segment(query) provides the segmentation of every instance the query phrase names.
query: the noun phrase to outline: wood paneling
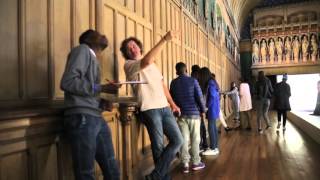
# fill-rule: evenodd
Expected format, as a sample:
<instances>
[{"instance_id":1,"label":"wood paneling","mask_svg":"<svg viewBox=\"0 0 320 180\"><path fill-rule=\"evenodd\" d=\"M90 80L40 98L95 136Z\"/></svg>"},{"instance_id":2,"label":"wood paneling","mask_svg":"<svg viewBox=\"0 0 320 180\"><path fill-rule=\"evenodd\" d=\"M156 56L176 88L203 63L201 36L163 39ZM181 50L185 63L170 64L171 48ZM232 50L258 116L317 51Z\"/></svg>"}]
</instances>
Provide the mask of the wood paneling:
<instances>
[{"instance_id":1,"label":"wood paneling","mask_svg":"<svg viewBox=\"0 0 320 180\"><path fill-rule=\"evenodd\" d=\"M90 0L75 0L73 8L74 8L74 13L75 13L73 17L75 18L74 21L74 45L77 45L78 43L78 37L79 37L81 33L90 28Z\"/></svg>"},{"instance_id":2,"label":"wood paneling","mask_svg":"<svg viewBox=\"0 0 320 180\"><path fill-rule=\"evenodd\" d=\"M102 79L105 83L104 79L106 79L106 78L111 80L115 78L115 58L115 44L116 36L115 29L113 25L114 23L115 25L115 13L113 9L107 6L103 6L103 17L105 17L105 19L103 19L105 27L104 29L103 27L103 34L105 34L108 39L109 44L107 48L107 49L104 50L102 59L101 63L103 71L102 72Z\"/></svg>"},{"instance_id":3,"label":"wood paneling","mask_svg":"<svg viewBox=\"0 0 320 180\"><path fill-rule=\"evenodd\" d=\"M121 14L117 14L116 27L117 31L116 32L116 38L117 46L115 53L117 53L117 58L119 59L115 60L118 62L118 75L119 81L123 81L126 80L125 75L123 68L124 66L125 60L122 55L120 51L121 44L121 40L125 39L126 35L126 30L122 27L126 27L126 22L125 17ZM127 85L126 87L122 87L119 91L119 96L125 96L129 92L128 88L129 88Z\"/></svg>"},{"instance_id":4,"label":"wood paneling","mask_svg":"<svg viewBox=\"0 0 320 180\"><path fill-rule=\"evenodd\" d=\"M70 17L71 11L71 6L70 1L60 0L55 0L53 5L53 32L52 31L53 37L52 39L53 43L53 50L52 55L53 53L54 69L54 97L57 98L63 98L63 92L60 88L60 82L62 75L64 71L67 58L67 56L71 48L71 19L65 17Z\"/></svg>"},{"instance_id":5,"label":"wood paneling","mask_svg":"<svg viewBox=\"0 0 320 180\"><path fill-rule=\"evenodd\" d=\"M48 55L48 6L47 1L39 0L27 0L26 3L26 66L26 78L27 90L26 88L27 97L32 99L35 98L48 98L48 79L49 81L48 72L48 66L49 62Z\"/></svg>"},{"instance_id":6,"label":"wood paneling","mask_svg":"<svg viewBox=\"0 0 320 180\"><path fill-rule=\"evenodd\" d=\"M4 106L4 100L15 100L17 106L21 104L32 104L37 103L37 100L46 101L63 97L63 93L60 89L60 81L65 65L66 59L71 47L78 44L78 38L81 33L89 28L94 28L94 0L82 0L76 1L70 0L66 1L58 0L53 1L51 0L44 1L40 0L10 1L6 0L1 2L1 16L3 24L0 29L0 35L2 40L6 42L6 46L2 47L0 51L0 57L1 63L6 65L0 67L0 73L11 78L2 78L0 81L1 88L0 93L0 105Z\"/></svg>"},{"instance_id":7,"label":"wood paneling","mask_svg":"<svg viewBox=\"0 0 320 180\"><path fill-rule=\"evenodd\" d=\"M0 49L0 63L5 66L0 66L1 77L9 77L0 79L0 107L6 106L7 100L17 100L12 103L23 101L28 105L32 105L40 99L49 103L64 96L60 88L60 81L70 49L78 44L79 35L89 28L98 28L109 40L109 46L104 52L101 58L102 72L102 81L106 78L125 81L125 75L123 68L125 61L119 49L122 41L129 36L138 37L143 43L146 53L169 30L180 30L180 36L167 44L156 58L156 63L163 74L168 85L175 76L175 64L180 61L185 62L190 73L192 65L208 66L217 75L217 79L221 87L225 88L229 86L230 81L239 76L239 70L235 67L223 46L209 39L209 36L180 5L180 1L166 0L36 0L2 0L0 4L0 20L4 23L0 28L0 38L7 44ZM24 118L17 118L11 117L0 122L0 159L1 179L73 179L70 149L65 142L61 132L62 122L61 114L52 114L48 115L44 114L40 117L33 117L29 114ZM151 157L150 148L150 141L145 127L138 121L134 121L130 126L132 154L132 164L143 167L146 157ZM113 143L116 156L120 163L124 163L122 147L123 143L122 130L117 111L103 114L112 132ZM132 96L131 86L123 86L118 93L119 97ZM96 178L102 179L101 170L96 166ZM233 76L229 76L232 71Z\"/></svg>"},{"instance_id":8,"label":"wood paneling","mask_svg":"<svg viewBox=\"0 0 320 180\"><path fill-rule=\"evenodd\" d=\"M0 78L0 100L13 100L19 98L19 87L20 89L19 82L19 13L18 15L19 4L17 0L13 0L11 1L0 1L0 7L4 7L6 8L1 8L0 13L0 20L1 24L0 29L0 38L2 42L2 45L0 49L0 76L3 78Z\"/></svg>"},{"instance_id":9,"label":"wood paneling","mask_svg":"<svg viewBox=\"0 0 320 180\"><path fill-rule=\"evenodd\" d=\"M73 176L70 145L69 145L62 130L63 124L63 120L62 111L54 111L51 113L39 111L40 112L26 112L26 114L33 114L32 116L24 118L25 117L10 118L8 119L1 117L0 126L0 142L1 146L0 151L0 176L1 180L22 180L45 179L51 180L66 179L74 179ZM111 112L104 112L103 115L111 130L114 148L117 160L121 160L121 148L123 143L121 137L121 129L119 124L118 113L116 109ZM95 173L97 177L102 177L101 170L97 167Z\"/></svg>"},{"instance_id":10,"label":"wood paneling","mask_svg":"<svg viewBox=\"0 0 320 180\"><path fill-rule=\"evenodd\" d=\"M58 180L58 172L57 151L56 144L49 144L49 145L41 147L37 150L37 175L38 179L57 180Z\"/></svg>"},{"instance_id":11,"label":"wood paneling","mask_svg":"<svg viewBox=\"0 0 320 180\"><path fill-rule=\"evenodd\" d=\"M31 180L28 175L28 169L26 168L28 165L27 152L23 151L21 152L17 152L13 154L3 155L1 158L1 163L0 168L1 166L1 171L0 178L3 180Z\"/></svg>"}]
</instances>

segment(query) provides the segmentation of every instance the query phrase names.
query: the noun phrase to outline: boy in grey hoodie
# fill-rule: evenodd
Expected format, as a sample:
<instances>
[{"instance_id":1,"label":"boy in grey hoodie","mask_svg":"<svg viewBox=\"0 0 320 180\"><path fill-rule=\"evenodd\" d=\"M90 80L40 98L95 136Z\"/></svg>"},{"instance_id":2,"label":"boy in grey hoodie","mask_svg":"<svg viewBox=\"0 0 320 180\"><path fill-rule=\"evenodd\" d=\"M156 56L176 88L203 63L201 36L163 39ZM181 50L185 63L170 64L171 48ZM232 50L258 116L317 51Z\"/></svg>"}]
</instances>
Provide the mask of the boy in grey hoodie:
<instances>
[{"instance_id":1,"label":"boy in grey hoodie","mask_svg":"<svg viewBox=\"0 0 320 180\"><path fill-rule=\"evenodd\" d=\"M100 68L96 55L101 53L108 45L107 38L94 30L88 30L80 36L79 41L80 45L72 49L68 56L66 67L61 82L61 88L64 92L65 98L65 105L64 120L66 133L71 145L74 170L76 180L94 180L94 160L96 159L103 172L104 177L114 180L118 180L120 176L118 165L115 157L112 143L111 132L107 124L103 119L101 113L102 111L99 106L100 100L99 96L100 92L113 93L117 93L118 86L111 84L100 84Z\"/></svg>"}]
</instances>

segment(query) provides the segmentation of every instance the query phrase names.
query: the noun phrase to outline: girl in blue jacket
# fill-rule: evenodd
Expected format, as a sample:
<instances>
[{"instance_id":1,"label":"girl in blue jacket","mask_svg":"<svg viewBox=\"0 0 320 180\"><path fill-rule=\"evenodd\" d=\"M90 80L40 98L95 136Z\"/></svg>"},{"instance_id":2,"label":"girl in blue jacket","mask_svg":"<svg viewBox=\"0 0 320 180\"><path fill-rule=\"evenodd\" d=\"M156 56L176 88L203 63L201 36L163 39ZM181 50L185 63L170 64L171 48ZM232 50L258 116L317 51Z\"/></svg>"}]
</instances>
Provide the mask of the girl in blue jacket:
<instances>
[{"instance_id":1,"label":"girl in blue jacket","mask_svg":"<svg viewBox=\"0 0 320 180\"><path fill-rule=\"evenodd\" d=\"M216 122L219 117L220 107L219 87L217 85L212 78L210 70L206 67L202 67L204 68L201 68L200 73L199 83L205 95L207 110L208 127L210 142L210 148L204 152L203 151L203 155L217 155L219 154L218 143L218 131L216 126Z\"/></svg>"}]
</instances>

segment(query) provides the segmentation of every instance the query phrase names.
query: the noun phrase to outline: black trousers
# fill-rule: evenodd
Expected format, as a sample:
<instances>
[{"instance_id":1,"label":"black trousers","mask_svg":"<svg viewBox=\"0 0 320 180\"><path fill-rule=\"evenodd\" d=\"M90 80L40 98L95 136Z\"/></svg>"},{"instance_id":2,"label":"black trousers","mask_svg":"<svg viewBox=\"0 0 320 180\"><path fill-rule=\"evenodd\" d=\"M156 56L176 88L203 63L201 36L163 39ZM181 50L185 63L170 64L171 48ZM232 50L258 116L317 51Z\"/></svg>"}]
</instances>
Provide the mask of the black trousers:
<instances>
[{"instance_id":1,"label":"black trousers","mask_svg":"<svg viewBox=\"0 0 320 180\"><path fill-rule=\"evenodd\" d=\"M200 144L200 149L206 149L208 148L207 135L206 130L205 121L202 117L201 119L200 132L201 139Z\"/></svg>"},{"instance_id":2,"label":"black trousers","mask_svg":"<svg viewBox=\"0 0 320 180\"><path fill-rule=\"evenodd\" d=\"M283 126L284 128L286 124L287 114L287 110L277 110L278 119L278 123L281 123L281 115L282 117L283 122Z\"/></svg>"}]
</instances>

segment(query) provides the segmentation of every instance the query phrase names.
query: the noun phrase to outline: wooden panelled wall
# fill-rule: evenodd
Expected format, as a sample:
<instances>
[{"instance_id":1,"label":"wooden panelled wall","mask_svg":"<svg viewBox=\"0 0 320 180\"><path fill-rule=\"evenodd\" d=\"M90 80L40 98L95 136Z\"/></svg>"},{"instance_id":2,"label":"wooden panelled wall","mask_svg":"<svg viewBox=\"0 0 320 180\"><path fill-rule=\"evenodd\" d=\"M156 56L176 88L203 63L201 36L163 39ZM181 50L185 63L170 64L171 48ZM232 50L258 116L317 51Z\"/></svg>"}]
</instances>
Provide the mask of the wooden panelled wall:
<instances>
[{"instance_id":1,"label":"wooden panelled wall","mask_svg":"<svg viewBox=\"0 0 320 180\"><path fill-rule=\"evenodd\" d=\"M175 64L180 61L186 62L189 73L193 64L209 67L215 74L222 90L229 90L230 82L238 79L240 72L232 57L227 52L224 45L219 42L200 26L181 5L180 0L1 0L0 5L0 37L2 44L0 51L0 109L13 110L19 106L32 111L16 112L14 117L9 113L4 118L0 113L0 179L72 179L70 156L69 148L62 139L62 120L61 111L51 111L49 105L63 100L63 93L59 88L60 81L70 49L78 44L78 37L85 30L89 28L96 29L107 35L109 42L109 46L101 58L102 74L103 78L125 80L125 75L123 69L124 60L119 50L122 40L130 36L137 36L143 43L146 52L170 29L182 31L179 38L169 42L157 58L156 63L161 70L168 85L175 76ZM149 150L150 142L147 132L137 120L130 125L131 133L132 159L132 165L136 167L146 159L152 156ZM117 109L112 112L103 113L111 129L116 155L120 163L124 163L121 158L123 141ZM131 96L131 91L129 87L123 87L119 92L119 97ZM226 103L225 111L228 115L231 111L230 103ZM97 166L96 176L101 180L101 174ZM34 108L35 105L41 105L41 109ZM122 168L122 174L126 174Z\"/></svg>"},{"instance_id":2,"label":"wooden panelled wall","mask_svg":"<svg viewBox=\"0 0 320 180\"><path fill-rule=\"evenodd\" d=\"M162 72L168 85L172 79L176 77L174 68L176 63L181 61L186 63L190 73L192 65L196 64L209 67L216 75L219 82L224 90L229 89L229 84L230 80L239 78L239 70L237 66L232 63L233 59L225 50L224 46L214 40L195 20L180 4L179 1L171 0L134 0L130 1L122 0L110 0L104 1L103 8L99 11L103 12L103 17L101 17L101 26L97 25L99 30L105 33L111 42L103 62L109 73L113 68L112 64L116 63L115 74L118 75L119 80L125 80L125 75L123 71L123 65L125 61L119 49L123 39L132 36L136 36L143 42L145 52L149 50L168 30L178 30L181 32L179 37L173 41L168 43L161 53L156 59L156 63ZM130 91L127 87L123 87L120 92L120 96L130 96ZM230 73L233 77L228 77ZM112 28L109 24L113 24Z\"/></svg>"}]
</instances>

